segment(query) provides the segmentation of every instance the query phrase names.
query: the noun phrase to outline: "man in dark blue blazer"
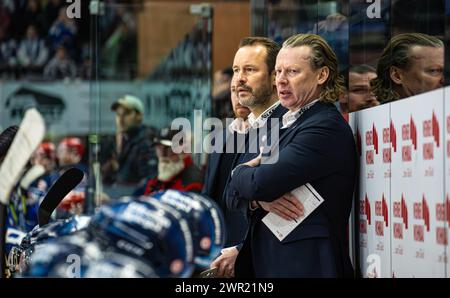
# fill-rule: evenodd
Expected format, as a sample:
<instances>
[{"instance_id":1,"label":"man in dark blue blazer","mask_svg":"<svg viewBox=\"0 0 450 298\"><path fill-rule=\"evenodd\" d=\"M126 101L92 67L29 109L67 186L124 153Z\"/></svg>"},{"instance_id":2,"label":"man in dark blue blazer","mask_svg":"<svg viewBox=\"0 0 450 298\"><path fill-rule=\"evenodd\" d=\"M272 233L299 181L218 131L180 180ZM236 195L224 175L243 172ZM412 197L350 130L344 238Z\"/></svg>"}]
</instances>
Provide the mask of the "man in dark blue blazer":
<instances>
[{"instance_id":1,"label":"man in dark blue blazer","mask_svg":"<svg viewBox=\"0 0 450 298\"><path fill-rule=\"evenodd\" d=\"M248 220L245 215L247 203L231 210L226 207L224 192L230 179L230 172L236 166L242 152L250 152L249 141L255 139L259 130L270 133L270 128L267 129L267 124L271 123L271 119L280 119L287 110L278 103L274 77L275 62L280 46L270 39L257 37L249 37L242 40L233 62L233 70L234 74L231 89L233 110L237 118L220 134L213 139L215 143L218 137L222 137L224 153L216 152L210 153L205 179L203 194L211 197L222 207L225 217L227 232L226 246L234 246L242 242L248 229ZM228 146L230 142L235 146ZM237 136L241 137L239 142Z\"/></svg>"},{"instance_id":2,"label":"man in dark blue blazer","mask_svg":"<svg viewBox=\"0 0 450 298\"><path fill-rule=\"evenodd\" d=\"M243 158L245 163L238 165L232 173L232 177L227 189L227 203L230 208L242 205L242 201L257 207L251 214L250 228L242 248L238 254L234 269L236 277L353 277L353 271L347 248L346 230L351 209L356 172L356 153L353 135L349 126L336 109L333 103L343 91L343 81L338 74L336 55L329 46L321 37L311 34L298 34L285 41L276 61L276 85L281 104L290 110L283 116L279 144L278 160L274 163L267 163L257 154L246 154ZM285 238L281 242L266 226L262 221L274 200L309 182L325 201Z\"/></svg>"},{"instance_id":3,"label":"man in dark blue blazer","mask_svg":"<svg viewBox=\"0 0 450 298\"><path fill-rule=\"evenodd\" d=\"M236 93L236 86L232 82L231 89L231 100L234 113L236 117L234 121L227 127L214 136L212 142L212 146L216 145L217 138L222 138L222 141L219 152L214 151L209 153L202 194L208 196L217 202L224 214L226 230L226 238L225 246L233 246L239 244L243 239L248 226L248 220L239 211L233 210L227 210L223 194L229 179L231 170L236 166L236 162L238 158L237 148L238 142L238 136L245 141L246 126L248 125L247 120L250 110L246 107L241 105L238 101ZM227 150L227 144L229 148L233 150Z\"/></svg>"}]
</instances>

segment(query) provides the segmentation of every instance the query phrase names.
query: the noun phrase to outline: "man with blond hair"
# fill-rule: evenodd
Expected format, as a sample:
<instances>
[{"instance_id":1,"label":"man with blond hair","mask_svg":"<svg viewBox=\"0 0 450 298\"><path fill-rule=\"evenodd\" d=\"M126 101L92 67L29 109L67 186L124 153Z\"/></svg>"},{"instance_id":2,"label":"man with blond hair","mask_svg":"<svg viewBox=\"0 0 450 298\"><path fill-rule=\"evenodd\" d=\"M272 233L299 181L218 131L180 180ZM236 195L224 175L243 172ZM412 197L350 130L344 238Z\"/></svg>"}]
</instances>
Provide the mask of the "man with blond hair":
<instances>
[{"instance_id":1,"label":"man with blond hair","mask_svg":"<svg viewBox=\"0 0 450 298\"><path fill-rule=\"evenodd\" d=\"M356 175L356 150L352 132L348 124L337 110L334 103L344 91L344 79L339 76L337 56L322 37L312 34L299 34L288 38L277 56L275 69L278 97L282 106L289 110L282 116L282 133L278 142L279 154L277 163L261 163L261 155L254 154L254 158L236 167L232 173L232 177L227 190L227 201L239 201L255 204L259 207L252 213L249 231L235 262L234 269L236 277L353 277L353 271L348 252L346 237L346 230L351 209L353 192ZM290 197L295 196L291 192L307 184L325 200L308 217L281 241L261 220L268 214L265 206L286 195Z\"/></svg>"}]
</instances>

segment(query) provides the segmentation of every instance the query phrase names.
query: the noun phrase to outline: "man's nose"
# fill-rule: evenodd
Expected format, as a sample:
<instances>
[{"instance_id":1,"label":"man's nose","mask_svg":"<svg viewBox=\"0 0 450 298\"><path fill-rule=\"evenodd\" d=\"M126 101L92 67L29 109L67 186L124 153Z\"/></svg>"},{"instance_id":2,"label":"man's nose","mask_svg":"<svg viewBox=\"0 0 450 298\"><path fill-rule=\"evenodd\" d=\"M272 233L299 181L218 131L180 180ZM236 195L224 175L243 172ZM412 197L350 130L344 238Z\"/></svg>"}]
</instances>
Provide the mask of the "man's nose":
<instances>
[{"instance_id":1,"label":"man's nose","mask_svg":"<svg viewBox=\"0 0 450 298\"><path fill-rule=\"evenodd\" d=\"M287 83L287 79L286 76L285 71L278 71L275 78L276 84L285 84Z\"/></svg>"},{"instance_id":2,"label":"man's nose","mask_svg":"<svg viewBox=\"0 0 450 298\"><path fill-rule=\"evenodd\" d=\"M243 83L245 83L247 81L247 77L242 73L244 72L238 72L237 77L238 82Z\"/></svg>"},{"instance_id":3,"label":"man's nose","mask_svg":"<svg viewBox=\"0 0 450 298\"><path fill-rule=\"evenodd\" d=\"M277 86L278 84L283 85L287 84L287 80L285 76L280 74L278 76L277 74L276 81Z\"/></svg>"}]
</instances>

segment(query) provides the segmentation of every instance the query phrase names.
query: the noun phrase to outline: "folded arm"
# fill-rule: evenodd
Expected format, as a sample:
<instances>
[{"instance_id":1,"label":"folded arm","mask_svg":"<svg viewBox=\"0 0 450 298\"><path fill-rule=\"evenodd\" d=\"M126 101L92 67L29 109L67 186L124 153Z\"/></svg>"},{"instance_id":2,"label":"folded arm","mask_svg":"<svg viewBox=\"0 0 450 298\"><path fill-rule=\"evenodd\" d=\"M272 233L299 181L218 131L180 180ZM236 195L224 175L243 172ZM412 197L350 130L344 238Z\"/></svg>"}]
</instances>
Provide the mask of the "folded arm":
<instances>
[{"instance_id":1,"label":"folded arm","mask_svg":"<svg viewBox=\"0 0 450 298\"><path fill-rule=\"evenodd\" d=\"M337 137L334 131L325 127L315 126L300 131L292 140L290 144L281 150L278 161L273 164L262 164L256 167L242 166L236 169L233 174L229 187L230 195L237 197L241 200L249 201L253 200L270 202L281 197L281 196L306 183L331 174L336 171L340 161L337 154L335 156L335 150L341 150L344 148L334 148L332 145L337 143L332 141Z\"/></svg>"}]
</instances>

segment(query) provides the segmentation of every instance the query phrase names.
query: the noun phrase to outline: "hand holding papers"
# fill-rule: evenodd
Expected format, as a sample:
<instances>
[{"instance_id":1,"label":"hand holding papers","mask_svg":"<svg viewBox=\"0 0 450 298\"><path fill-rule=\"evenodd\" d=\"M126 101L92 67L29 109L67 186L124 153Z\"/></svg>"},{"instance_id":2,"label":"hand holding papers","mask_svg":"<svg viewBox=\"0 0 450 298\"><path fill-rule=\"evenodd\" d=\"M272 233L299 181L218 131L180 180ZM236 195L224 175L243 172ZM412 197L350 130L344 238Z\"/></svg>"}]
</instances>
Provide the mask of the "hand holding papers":
<instances>
[{"instance_id":1,"label":"hand holding papers","mask_svg":"<svg viewBox=\"0 0 450 298\"><path fill-rule=\"evenodd\" d=\"M272 231L277 238L281 241L288 235L310 214L325 200L315 191L315 189L308 183L304 185L299 187L291 192L304 206L304 211L303 216L296 220L292 220L288 221L275 214L271 212L265 216L262 220L265 225Z\"/></svg>"}]
</instances>

